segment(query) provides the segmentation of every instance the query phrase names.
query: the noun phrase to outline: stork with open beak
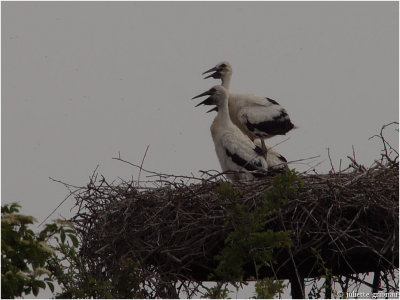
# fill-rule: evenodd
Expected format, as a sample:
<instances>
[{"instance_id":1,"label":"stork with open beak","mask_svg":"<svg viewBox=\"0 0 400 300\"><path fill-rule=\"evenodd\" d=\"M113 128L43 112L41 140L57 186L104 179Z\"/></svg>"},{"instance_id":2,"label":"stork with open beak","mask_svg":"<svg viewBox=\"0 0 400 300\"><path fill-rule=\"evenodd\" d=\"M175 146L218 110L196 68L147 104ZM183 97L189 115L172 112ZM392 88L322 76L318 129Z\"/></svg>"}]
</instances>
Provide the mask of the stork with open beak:
<instances>
[{"instance_id":1,"label":"stork with open beak","mask_svg":"<svg viewBox=\"0 0 400 300\"><path fill-rule=\"evenodd\" d=\"M270 138L276 135L284 135L291 130L297 127L292 123L286 110L277 102L270 98L257 96L250 94L233 94L229 93L228 99L228 104L230 117L233 123L240 128L241 131L254 141L255 138L260 138L263 151L267 151L264 139ZM203 79L209 78L220 79L223 87L229 92L230 84L232 73L232 67L229 62L223 61L212 68L204 72L203 75L211 73Z\"/></svg>"},{"instance_id":2,"label":"stork with open beak","mask_svg":"<svg viewBox=\"0 0 400 300\"><path fill-rule=\"evenodd\" d=\"M248 180L265 176L270 175L272 170L276 171L277 167L270 170L262 149L254 144L252 140L241 131L230 119L228 105L228 93L224 87L217 85L205 92L192 98L193 99L205 96L210 96L196 106L203 105L215 105L215 107L207 112L216 110L217 114L210 128L215 147L216 152L223 172L233 172L227 173L227 177L231 180ZM287 162L283 157L278 154L281 158L282 163Z\"/></svg>"}]
</instances>

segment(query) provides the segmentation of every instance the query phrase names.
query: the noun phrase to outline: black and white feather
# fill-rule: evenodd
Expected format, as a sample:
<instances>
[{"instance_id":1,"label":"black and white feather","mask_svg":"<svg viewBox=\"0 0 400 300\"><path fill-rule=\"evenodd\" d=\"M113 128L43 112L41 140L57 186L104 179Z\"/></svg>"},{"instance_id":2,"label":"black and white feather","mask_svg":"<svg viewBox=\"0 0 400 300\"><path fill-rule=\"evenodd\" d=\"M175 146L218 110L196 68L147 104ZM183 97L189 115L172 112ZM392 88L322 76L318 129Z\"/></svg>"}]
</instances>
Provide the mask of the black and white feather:
<instances>
[{"instance_id":1,"label":"black and white feather","mask_svg":"<svg viewBox=\"0 0 400 300\"><path fill-rule=\"evenodd\" d=\"M268 159L265 158L263 150L258 146L235 125L231 122L228 109L228 93L224 87L220 86L214 86L210 90L195 97L193 99L203 96L209 95L209 97L198 105L202 104L207 105L216 105L218 112L210 128L216 151L223 172L232 171L227 177L232 180L249 180L255 178L271 175L268 164ZM278 164L272 159L273 153L271 151L271 163L282 166L283 165L280 159ZM279 167L274 167L271 171L276 171Z\"/></svg>"},{"instance_id":2,"label":"black and white feather","mask_svg":"<svg viewBox=\"0 0 400 300\"><path fill-rule=\"evenodd\" d=\"M269 174L278 173L282 172L283 169L288 167L287 159L279 153L272 148L267 145L266 146L266 150L264 154L264 158L266 159L268 167L268 170ZM259 150L262 146L261 139L254 139L254 144L259 147Z\"/></svg>"},{"instance_id":3,"label":"black and white feather","mask_svg":"<svg viewBox=\"0 0 400 300\"><path fill-rule=\"evenodd\" d=\"M296 127L291 121L287 111L276 101L269 98L256 96L251 94L233 94L229 93L228 103L230 116L233 123L237 126L248 136L253 140L256 138L266 139L278 135L284 135L291 130ZM231 76L232 76L232 68L229 62L224 61L202 74L213 72L213 73L204 78L214 77L212 78L221 79L222 85L229 92Z\"/></svg>"}]
</instances>

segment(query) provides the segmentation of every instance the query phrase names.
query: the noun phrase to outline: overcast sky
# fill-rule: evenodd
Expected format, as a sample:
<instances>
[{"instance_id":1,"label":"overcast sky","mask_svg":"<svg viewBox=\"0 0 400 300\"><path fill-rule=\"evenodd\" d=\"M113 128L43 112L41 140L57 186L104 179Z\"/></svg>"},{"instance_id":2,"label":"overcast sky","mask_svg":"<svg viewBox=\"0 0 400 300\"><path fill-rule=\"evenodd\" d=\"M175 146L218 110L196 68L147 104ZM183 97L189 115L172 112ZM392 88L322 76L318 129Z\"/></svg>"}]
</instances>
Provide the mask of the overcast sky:
<instances>
[{"instance_id":1,"label":"overcast sky","mask_svg":"<svg viewBox=\"0 0 400 300\"><path fill-rule=\"evenodd\" d=\"M379 140L367 140L385 124L399 119L398 2L117 2L2 2L2 203L19 202L23 207L22 211L42 221L67 194L64 187L49 180L49 176L76 185L85 185L96 166L100 165L98 171L109 179L137 177L137 170L112 159L120 152L122 157L134 163L140 163L147 145L151 145L143 166L150 170L179 175L197 174L197 170L220 169L209 129L215 113L206 114L207 107L193 108L197 102L189 99L220 82L213 79L202 80L201 73L226 59L234 66L230 92L250 93L275 99L286 108L298 129L288 133L289 139L276 149L290 161L320 155L312 164L323 163L316 168L321 173L330 169L327 153L328 147L335 166L343 159L342 166L348 166L346 156L351 154L353 144L357 159L368 166L380 155ZM69 216L73 200L63 205L53 217ZM390 141L398 146L398 133L391 129L387 133ZM283 141L286 137L269 139L269 146ZM301 171L307 170L309 165L291 165Z\"/></svg>"}]
</instances>

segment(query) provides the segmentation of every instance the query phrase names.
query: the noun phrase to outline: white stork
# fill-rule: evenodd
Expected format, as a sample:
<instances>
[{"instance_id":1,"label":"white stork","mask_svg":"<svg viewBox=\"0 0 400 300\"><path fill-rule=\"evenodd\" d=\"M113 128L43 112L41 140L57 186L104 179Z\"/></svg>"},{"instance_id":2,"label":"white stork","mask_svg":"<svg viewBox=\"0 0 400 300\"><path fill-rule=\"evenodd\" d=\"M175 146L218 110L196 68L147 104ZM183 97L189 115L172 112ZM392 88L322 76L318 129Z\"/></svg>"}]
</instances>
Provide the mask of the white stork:
<instances>
[{"instance_id":1,"label":"white stork","mask_svg":"<svg viewBox=\"0 0 400 300\"><path fill-rule=\"evenodd\" d=\"M282 169L287 168L288 166L286 158L280 154L271 147L267 145L264 142L265 148L266 146L266 151L264 151L264 156L267 162L268 167L271 174L274 174L274 172L278 173L282 171ZM253 141L255 145L261 149L263 148L262 144L261 139L256 139Z\"/></svg>"},{"instance_id":2,"label":"white stork","mask_svg":"<svg viewBox=\"0 0 400 300\"><path fill-rule=\"evenodd\" d=\"M289 131L297 127L292 123L286 110L274 100L266 97L261 97L250 94L233 94L229 93L228 103L230 116L233 123L237 126L248 136L253 140L260 137L263 150L267 150L264 140L276 135L284 135ZM214 67L204 72L202 75L213 72L204 79L212 77L216 79L221 79L222 86L229 92L231 76L232 76L232 68L229 62L225 61L218 64Z\"/></svg>"},{"instance_id":3,"label":"white stork","mask_svg":"<svg viewBox=\"0 0 400 300\"><path fill-rule=\"evenodd\" d=\"M208 111L217 110L218 113L213 122L210 129L215 146L216 152L223 172L230 171L236 172L226 176L231 180L249 180L255 178L271 175L271 171L275 174L278 168L276 164L274 168L268 169L268 163L264 156L262 149L254 144L249 137L242 133L240 129L231 122L228 109L228 93L223 86L214 86L209 90L197 96L192 99L208 95L209 97L196 106L202 105L216 105L216 107ZM277 154L275 159L280 158L280 168L287 162L281 155Z\"/></svg>"}]
</instances>

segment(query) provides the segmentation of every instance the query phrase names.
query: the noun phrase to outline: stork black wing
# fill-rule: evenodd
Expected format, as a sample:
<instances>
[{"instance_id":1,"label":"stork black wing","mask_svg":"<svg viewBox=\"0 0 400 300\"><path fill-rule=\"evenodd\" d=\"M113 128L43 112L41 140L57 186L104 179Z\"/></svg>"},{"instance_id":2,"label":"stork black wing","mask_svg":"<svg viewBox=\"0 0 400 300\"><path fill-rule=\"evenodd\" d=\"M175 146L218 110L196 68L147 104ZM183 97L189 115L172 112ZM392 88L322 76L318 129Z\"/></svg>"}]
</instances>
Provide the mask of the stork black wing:
<instances>
[{"instance_id":1,"label":"stork black wing","mask_svg":"<svg viewBox=\"0 0 400 300\"><path fill-rule=\"evenodd\" d=\"M261 147L260 149L260 147L256 145L254 149L253 150L259 155L264 155L264 153L262 149Z\"/></svg>"},{"instance_id":2,"label":"stork black wing","mask_svg":"<svg viewBox=\"0 0 400 300\"><path fill-rule=\"evenodd\" d=\"M283 156L282 155L278 155L278 159L279 159L284 162L287 163L287 159Z\"/></svg>"},{"instance_id":3,"label":"stork black wing","mask_svg":"<svg viewBox=\"0 0 400 300\"><path fill-rule=\"evenodd\" d=\"M257 131L262 132L268 135L283 135L292 129L293 129L294 125L288 117L288 115L284 109L280 110L280 114L274 117L273 120L266 121L258 123L252 123L247 119L245 124L249 131L253 132Z\"/></svg>"},{"instance_id":4,"label":"stork black wing","mask_svg":"<svg viewBox=\"0 0 400 300\"><path fill-rule=\"evenodd\" d=\"M258 169L262 167L262 164L260 162L256 162L256 161L253 163L246 160L241 157L237 154L236 153L232 153L227 149L225 147L225 151L227 155L227 156L231 158L233 162L249 171L251 171L253 175L257 178L263 177L266 176L266 173L261 171L262 170ZM252 172L255 171L257 172Z\"/></svg>"},{"instance_id":5,"label":"stork black wing","mask_svg":"<svg viewBox=\"0 0 400 300\"><path fill-rule=\"evenodd\" d=\"M266 99L271 103L275 105L279 105L280 104L276 101L270 98L266 97L265 99Z\"/></svg>"}]
</instances>

